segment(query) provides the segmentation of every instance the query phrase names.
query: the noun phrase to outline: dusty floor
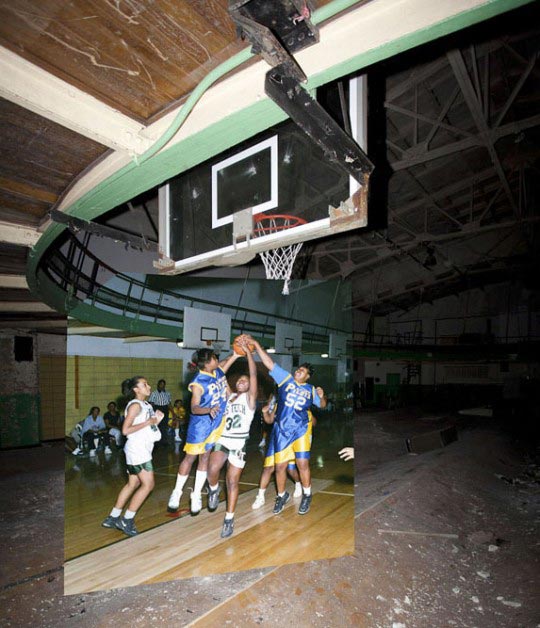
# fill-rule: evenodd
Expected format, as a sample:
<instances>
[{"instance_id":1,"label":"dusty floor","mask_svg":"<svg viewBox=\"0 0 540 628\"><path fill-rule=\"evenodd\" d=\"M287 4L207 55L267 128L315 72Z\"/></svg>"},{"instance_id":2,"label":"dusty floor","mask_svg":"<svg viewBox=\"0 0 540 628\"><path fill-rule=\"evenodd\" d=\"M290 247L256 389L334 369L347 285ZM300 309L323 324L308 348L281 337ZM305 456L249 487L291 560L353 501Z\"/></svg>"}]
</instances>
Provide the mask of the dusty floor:
<instances>
[{"instance_id":1,"label":"dusty floor","mask_svg":"<svg viewBox=\"0 0 540 628\"><path fill-rule=\"evenodd\" d=\"M244 626L267 625L434 628L440 626L507 628L540 626L539 577L538 483L525 474L527 461L522 450L495 423L460 419L458 443L420 455L406 454L404 437L440 428L446 421L433 416L418 420L402 412L364 413L358 418L357 449L356 555L330 560L77 596L62 596L63 518L63 445L0 453L0 503L1 519L0 624L7 626L180 626Z\"/></svg>"}]
</instances>

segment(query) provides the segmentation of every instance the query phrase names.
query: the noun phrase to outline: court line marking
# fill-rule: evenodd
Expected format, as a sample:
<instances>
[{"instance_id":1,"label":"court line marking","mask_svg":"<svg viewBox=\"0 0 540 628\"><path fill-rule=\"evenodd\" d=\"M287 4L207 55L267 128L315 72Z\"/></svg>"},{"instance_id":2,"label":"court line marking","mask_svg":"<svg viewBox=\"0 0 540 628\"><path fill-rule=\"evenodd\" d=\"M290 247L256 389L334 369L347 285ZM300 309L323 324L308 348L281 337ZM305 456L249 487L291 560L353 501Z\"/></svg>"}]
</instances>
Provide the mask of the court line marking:
<instances>
[{"instance_id":1,"label":"court line marking","mask_svg":"<svg viewBox=\"0 0 540 628\"><path fill-rule=\"evenodd\" d=\"M319 491L320 494L324 494L341 496L354 497L354 493L346 493L330 491ZM251 486L258 487L260 483L249 482L243 481L239 481L239 485ZM169 476L172 474L162 473L158 473L154 471L155 475ZM220 478L219 483L221 484L225 484L225 480L221 479ZM202 494L207 494L207 491L202 490ZM188 476L191 477L193 476Z\"/></svg>"},{"instance_id":2,"label":"court line marking","mask_svg":"<svg viewBox=\"0 0 540 628\"><path fill-rule=\"evenodd\" d=\"M395 492L392 492L380 499L370 506L364 509L354 516L355 519L368 512L377 506L384 502L395 494Z\"/></svg>"},{"instance_id":3,"label":"court line marking","mask_svg":"<svg viewBox=\"0 0 540 628\"><path fill-rule=\"evenodd\" d=\"M224 600L217 605L189 623L185 625L188 628L196 625L202 620L218 609L227 604L233 600L239 595L244 593L264 579L274 573L281 568L281 566L277 566L269 569L270 571L262 575L252 582L247 585L242 589L238 591L232 596L228 599Z\"/></svg>"},{"instance_id":4,"label":"court line marking","mask_svg":"<svg viewBox=\"0 0 540 628\"><path fill-rule=\"evenodd\" d=\"M353 497L355 496L354 493L346 493L331 491L319 491L319 494L323 494L340 496Z\"/></svg>"}]
</instances>

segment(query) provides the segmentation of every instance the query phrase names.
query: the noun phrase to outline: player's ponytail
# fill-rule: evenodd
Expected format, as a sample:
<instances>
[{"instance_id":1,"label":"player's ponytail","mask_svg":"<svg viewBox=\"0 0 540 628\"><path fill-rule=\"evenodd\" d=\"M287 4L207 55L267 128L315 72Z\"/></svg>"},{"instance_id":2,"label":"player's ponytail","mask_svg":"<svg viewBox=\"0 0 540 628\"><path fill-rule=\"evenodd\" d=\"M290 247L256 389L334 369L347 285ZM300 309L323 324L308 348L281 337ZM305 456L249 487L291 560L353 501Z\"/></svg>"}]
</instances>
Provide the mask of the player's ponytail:
<instances>
[{"instance_id":1,"label":"player's ponytail","mask_svg":"<svg viewBox=\"0 0 540 628\"><path fill-rule=\"evenodd\" d=\"M127 379L123 381L121 387L123 395L130 400L134 399L135 395L133 390L137 385L140 380L145 378L141 376L134 376L134 377Z\"/></svg>"},{"instance_id":2,"label":"player's ponytail","mask_svg":"<svg viewBox=\"0 0 540 628\"><path fill-rule=\"evenodd\" d=\"M194 352L191 359L194 364L196 365L199 370L203 370L205 365L215 356L215 351L211 348L203 348Z\"/></svg>"}]
</instances>

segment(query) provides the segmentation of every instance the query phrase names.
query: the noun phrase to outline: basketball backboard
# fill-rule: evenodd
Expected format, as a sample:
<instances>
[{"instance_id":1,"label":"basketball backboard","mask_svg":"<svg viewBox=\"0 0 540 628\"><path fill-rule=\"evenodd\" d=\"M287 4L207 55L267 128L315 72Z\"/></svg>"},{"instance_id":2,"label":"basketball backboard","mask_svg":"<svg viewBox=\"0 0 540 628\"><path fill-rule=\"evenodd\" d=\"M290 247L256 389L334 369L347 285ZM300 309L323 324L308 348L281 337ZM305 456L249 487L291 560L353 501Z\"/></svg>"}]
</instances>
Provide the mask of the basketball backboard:
<instances>
[{"instance_id":1,"label":"basketball backboard","mask_svg":"<svg viewBox=\"0 0 540 628\"><path fill-rule=\"evenodd\" d=\"M184 307L183 332L183 348L196 349L203 348L207 346L212 346L217 353L222 347L230 344L231 334L231 316L223 313L189 307Z\"/></svg>"},{"instance_id":2,"label":"basketball backboard","mask_svg":"<svg viewBox=\"0 0 540 628\"><path fill-rule=\"evenodd\" d=\"M336 359L343 358L346 354L347 350L346 346L347 342L347 336L345 335L334 333L329 333L329 358Z\"/></svg>"},{"instance_id":3,"label":"basketball backboard","mask_svg":"<svg viewBox=\"0 0 540 628\"><path fill-rule=\"evenodd\" d=\"M276 322L275 327L275 349L277 354L300 354L302 345L302 327L297 325L287 324L289 323Z\"/></svg>"},{"instance_id":4,"label":"basketball backboard","mask_svg":"<svg viewBox=\"0 0 540 628\"><path fill-rule=\"evenodd\" d=\"M315 239L366 226L367 222L367 192L339 166L329 160L320 148L290 119L239 144L167 182L159 191L160 233L160 250L163 258L156 265L165 274L175 274L217 265L236 265L245 263L260 252L291 244ZM345 96L349 106L347 123L343 122L343 105L337 83L318 88L317 98L333 117L351 130L352 137L365 149L367 116L365 76L346 81ZM250 217L260 214L293 216L303 224L274 233L250 229Z\"/></svg>"}]
</instances>

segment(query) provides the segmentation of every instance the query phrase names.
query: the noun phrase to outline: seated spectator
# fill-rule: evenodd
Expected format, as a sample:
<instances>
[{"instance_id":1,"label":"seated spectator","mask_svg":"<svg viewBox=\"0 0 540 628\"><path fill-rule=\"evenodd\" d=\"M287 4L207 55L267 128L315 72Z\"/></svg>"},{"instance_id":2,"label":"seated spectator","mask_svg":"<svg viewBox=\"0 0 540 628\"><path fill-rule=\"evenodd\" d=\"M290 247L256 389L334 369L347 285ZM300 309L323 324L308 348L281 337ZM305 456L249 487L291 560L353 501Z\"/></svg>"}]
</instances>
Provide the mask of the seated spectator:
<instances>
[{"instance_id":1,"label":"seated spectator","mask_svg":"<svg viewBox=\"0 0 540 628\"><path fill-rule=\"evenodd\" d=\"M70 433L68 439L68 446L69 444L69 439L72 439L75 444L75 448L80 452L82 445L82 427L84 420L77 423ZM75 453L74 449L71 453Z\"/></svg>"},{"instance_id":2,"label":"seated spectator","mask_svg":"<svg viewBox=\"0 0 540 628\"><path fill-rule=\"evenodd\" d=\"M181 442L185 437L187 426L187 416L185 408L184 408L182 399L177 399L174 403L171 420L169 418L168 424L169 428L174 431L174 438L175 442Z\"/></svg>"},{"instance_id":3,"label":"seated spectator","mask_svg":"<svg viewBox=\"0 0 540 628\"><path fill-rule=\"evenodd\" d=\"M95 439L99 439L100 444L105 447L105 453L112 453L109 445L110 439L108 431L104 421L103 417L99 415L100 408L95 406L90 409L90 413L86 418L83 423L81 431L82 435L82 447L88 449L91 457L96 456L96 448ZM78 446L72 453L75 455L81 454L81 450Z\"/></svg>"},{"instance_id":4,"label":"seated spectator","mask_svg":"<svg viewBox=\"0 0 540 628\"><path fill-rule=\"evenodd\" d=\"M103 416L105 424L109 432L109 434L114 440L117 447L122 447L124 439L122 435L121 428L123 418L120 414L114 401L111 401L107 407L107 411Z\"/></svg>"}]
</instances>

